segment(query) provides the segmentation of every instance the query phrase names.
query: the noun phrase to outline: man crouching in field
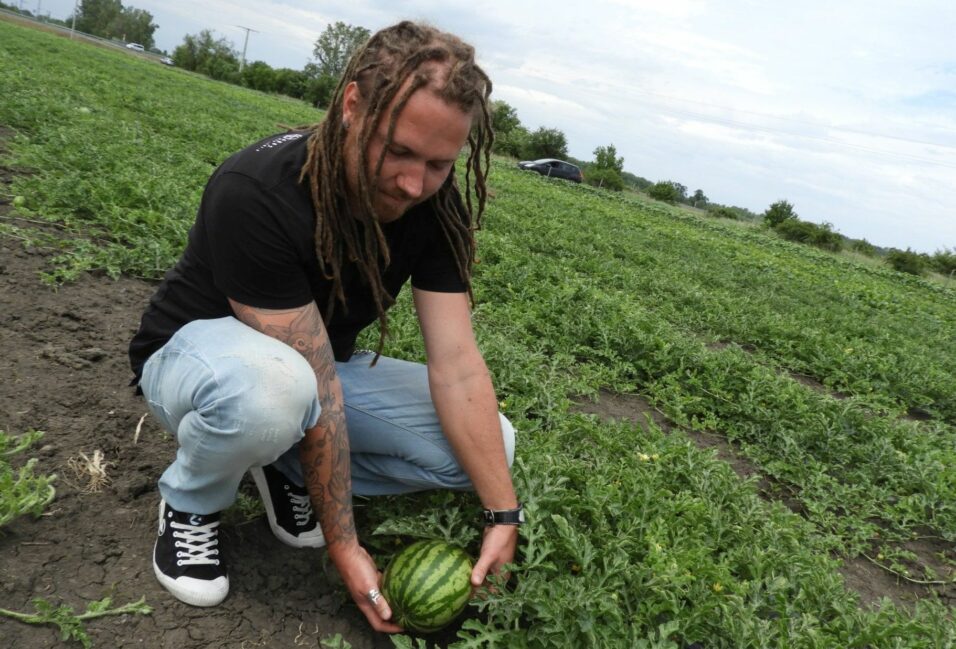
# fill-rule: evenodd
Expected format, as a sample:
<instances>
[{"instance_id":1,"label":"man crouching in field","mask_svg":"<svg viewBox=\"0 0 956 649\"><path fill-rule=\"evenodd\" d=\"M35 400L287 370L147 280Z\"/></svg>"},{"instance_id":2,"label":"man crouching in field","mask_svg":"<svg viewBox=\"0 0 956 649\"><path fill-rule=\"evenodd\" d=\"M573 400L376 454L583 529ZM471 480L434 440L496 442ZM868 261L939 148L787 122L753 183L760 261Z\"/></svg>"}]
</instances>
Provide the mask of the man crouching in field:
<instances>
[{"instance_id":1,"label":"man crouching in field","mask_svg":"<svg viewBox=\"0 0 956 649\"><path fill-rule=\"evenodd\" d=\"M475 62L473 49L452 35L405 21L376 33L350 61L325 120L314 127L264 139L229 158L209 179L185 252L152 298L130 347L131 364L151 412L179 441L177 456L160 478L159 533L152 560L158 581L181 601L198 606L216 605L228 595L228 577L218 533L219 513L234 501L241 478L249 470L262 496L272 530L280 540L295 547L325 547L354 600L376 630L396 632L389 605L379 593L380 573L357 539L352 510L352 493L370 496L439 488L476 490L489 520L471 582L476 586L514 557L521 513L510 476L515 431L500 414L488 371L476 344L470 319L471 269L475 251L473 232L483 212L491 137L488 106L491 83ZM427 355L427 366L380 356L354 348L358 332L377 320L386 334L386 310L409 278ZM464 202L459 191L453 165L467 142L470 149Z\"/></svg>"}]
</instances>

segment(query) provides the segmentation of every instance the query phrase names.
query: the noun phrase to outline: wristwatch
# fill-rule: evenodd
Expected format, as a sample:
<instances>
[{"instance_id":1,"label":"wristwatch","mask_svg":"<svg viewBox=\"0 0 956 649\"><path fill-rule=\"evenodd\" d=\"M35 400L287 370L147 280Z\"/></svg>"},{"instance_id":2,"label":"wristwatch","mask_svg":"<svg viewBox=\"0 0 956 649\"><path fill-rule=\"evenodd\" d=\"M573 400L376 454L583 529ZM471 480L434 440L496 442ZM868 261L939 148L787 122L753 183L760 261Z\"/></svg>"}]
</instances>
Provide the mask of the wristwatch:
<instances>
[{"instance_id":1,"label":"wristwatch","mask_svg":"<svg viewBox=\"0 0 956 649\"><path fill-rule=\"evenodd\" d=\"M482 512L482 519L486 526L503 525L513 525L518 526L524 523L525 520L522 503L519 503L517 508L513 509L501 510L484 509Z\"/></svg>"}]
</instances>

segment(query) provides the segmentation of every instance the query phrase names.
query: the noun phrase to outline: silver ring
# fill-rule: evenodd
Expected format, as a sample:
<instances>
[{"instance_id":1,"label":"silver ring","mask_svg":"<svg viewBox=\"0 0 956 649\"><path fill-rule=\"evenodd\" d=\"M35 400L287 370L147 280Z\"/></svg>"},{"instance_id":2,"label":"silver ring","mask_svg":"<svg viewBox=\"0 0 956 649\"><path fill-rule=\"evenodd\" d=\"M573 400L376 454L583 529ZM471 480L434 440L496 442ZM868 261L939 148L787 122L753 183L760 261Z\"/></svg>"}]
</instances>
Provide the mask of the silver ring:
<instances>
[{"instance_id":1,"label":"silver ring","mask_svg":"<svg viewBox=\"0 0 956 649\"><path fill-rule=\"evenodd\" d=\"M372 588L374 589L369 590L366 596L369 601L374 605L377 605L378 600L381 598L381 592L376 588Z\"/></svg>"}]
</instances>

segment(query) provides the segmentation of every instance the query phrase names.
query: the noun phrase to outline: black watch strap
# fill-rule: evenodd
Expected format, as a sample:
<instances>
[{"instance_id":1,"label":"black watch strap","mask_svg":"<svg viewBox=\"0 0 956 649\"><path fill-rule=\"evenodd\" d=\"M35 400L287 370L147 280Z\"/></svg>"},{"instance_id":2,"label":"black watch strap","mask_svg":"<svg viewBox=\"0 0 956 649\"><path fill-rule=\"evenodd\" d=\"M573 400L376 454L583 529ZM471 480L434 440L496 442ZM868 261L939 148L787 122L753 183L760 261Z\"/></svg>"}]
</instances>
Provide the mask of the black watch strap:
<instances>
[{"instance_id":1,"label":"black watch strap","mask_svg":"<svg viewBox=\"0 0 956 649\"><path fill-rule=\"evenodd\" d=\"M482 519L486 526L503 525L513 525L518 526L525 522L523 507L520 503L516 509L498 510L484 509L482 512Z\"/></svg>"}]
</instances>

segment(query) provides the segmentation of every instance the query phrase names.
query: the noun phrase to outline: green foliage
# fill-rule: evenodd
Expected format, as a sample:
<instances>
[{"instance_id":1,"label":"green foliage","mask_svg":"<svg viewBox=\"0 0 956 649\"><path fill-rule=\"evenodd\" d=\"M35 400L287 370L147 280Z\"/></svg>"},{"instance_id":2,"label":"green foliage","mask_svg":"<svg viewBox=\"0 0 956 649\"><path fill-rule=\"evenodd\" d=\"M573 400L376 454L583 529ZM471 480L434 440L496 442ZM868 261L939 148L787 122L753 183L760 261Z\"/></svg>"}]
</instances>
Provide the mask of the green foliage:
<instances>
[{"instance_id":1,"label":"green foliage","mask_svg":"<svg viewBox=\"0 0 956 649\"><path fill-rule=\"evenodd\" d=\"M594 150L595 159L592 168L604 170L610 170L616 172L619 177L623 170L623 165L624 161L623 157L618 157L615 146L612 144L598 147Z\"/></svg>"},{"instance_id":2,"label":"green foliage","mask_svg":"<svg viewBox=\"0 0 956 649\"><path fill-rule=\"evenodd\" d=\"M927 267L927 261L925 256L911 250L908 247L905 251L896 249L892 250L886 255L885 260L893 269L897 271L919 276L925 274Z\"/></svg>"},{"instance_id":3,"label":"green foliage","mask_svg":"<svg viewBox=\"0 0 956 649\"><path fill-rule=\"evenodd\" d=\"M763 214L763 219L764 223L773 228L790 219L796 219L798 215L794 212L793 205L785 200L773 202Z\"/></svg>"},{"instance_id":4,"label":"green foliage","mask_svg":"<svg viewBox=\"0 0 956 649\"><path fill-rule=\"evenodd\" d=\"M626 171L621 172L622 178L627 186L639 191L645 191L654 184L654 183L647 179Z\"/></svg>"},{"instance_id":5,"label":"green foliage","mask_svg":"<svg viewBox=\"0 0 956 649\"><path fill-rule=\"evenodd\" d=\"M492 126L497 136L501 136L510 132L521 125L516 109L502 100L496 100L492 102L491 108Z\"/></svg>"},{"instance_id":6,"label":"green foliage","mask_svg":"<svg viewBox=\"0 0 956 649\"><path fill-rule=\"evenodd\" d=\"M17 469L13 468L10 463L13 456L26 450L42 437L44 432L32 430L18 437L10 436L0 429L0 528L20 515L31 514L38 517L55 496L53 484L57 475L35 475L36 459L32 458Z\"/></svg>"},{"instance_id":7,"label":"green foliage","mask_svg":"<svg viewBox=\"0 0 956 649\"><path fill-rule=\"evenodd\" d=\"M76 614L71 606L65 605L55 607L47 601L41 598L33 599L36 614L21 613L0 608L0 616L6 616L24 623L39 625L51 624L57 626L60 632L60 639L65 642L70 640L78 642L86 649L92 648L92 642L84 626L85 621L107 616L136 614L149 615L153 609L145 603L145 598L116 608L111 608L112 602L109 596L98 601L90 602L84 613Z\"/></svg>"},{"instance_id":8,"label":"green foliage","mask_svg":"<svg viewBox=\"0 0 956 649\"><path fill-rule=\"evenodd\" d=\"M351 25L338 20L337 22L327 25L315 42L313 52L319 75L326 75L338 79L344 72L350 58L369 38L371 34L369 30L363 27Z\"/></svg>"},{"instance_id":9,"label":"green foliage","mask_svg":"<svg viewBox=\"0 0 956 649\"><path fill-rule=\"evenodd\" d=\"M776 225L775 232L786 239L815 246L835 252L841 250L843 245L843 238L839 233L832 231L832 225L828 223L820 225L800 220L795 217L784 219Z\"/></svg>"},{"instance_id":10,"label":"green foliage","mask_svg":"<svg viewBox=\"0 0 956 649\"><path fill-rule=\"evenodd\" d=\"M153 35L158 27L153 21L153 16L147 11L130 7L123 7L121 0L80 0L76 17L76 30L105 38L117 38L141 44L149 51L154 45Z\"/></svg>"},{"instance_id":11,"label":"green foliage","mask_svg":"<svg viewBox=\"0 0 956 649\"><path fill-rule=\"evenodd\" d=\"M322 73L316 64L310 63L305 66L304 74L306 78L305 87L303 98L314 106L324 108L328 107L331 102L335 90L338 84L339 79L333 75Z\"/></svg>"},{"instance_id":12,"label":"green foliage","mask_svg":"<svg viewBox=\"0 0 956 649\"><path fill-rule=\"evenodd\" d=\"M877 255L877 251L876 247L865 239L850 240L850 248L854 251L869 257L874 257Z\"/></svg>"},{"instance_id":13,"label":"green foliage","mask_svg":"<svg viewBox=\"0 0 956 649\"><path fill-rule=\"evenodd\" d=\"M690 203L695 207L703 207L707 205L708 199L704 193L702 189L697 189L689 200Z\"/></svg>"},{"instance_id":14,"label":"green foliage","mask_svg":"<svg viewBox=\"0 0 956 649\"><path fill-rule=\"evenodd\" d=\"M906 567L910 578L944 582L938 591L950 594L952 551L930 561L905 554L914 535L932 534L951 548L956 538L956 361L951 353L956 325L956 291L925 280L784 241L773 232L698 216L633 194L597 191L586 185L550 183L515 169L512 161L495 161L476 270L476 332L505 411L519 433L514 478L528 516L510 583L472 605L482 617L466 620L451 647L715 647L946 647L956 642L952 602L928 597L908 610L888 603L864 608L840 579L838 557L885 556L888 568ZM17 213L58 223L56 277L62 279L90 268L158 277L177 259L209 171L229 154L284 123L304 123L316 114L304 104L162 70L127 57L0 23L0 122L15 130L2 165L33 170L14 179L10 193L26 198ZM406 537L445 538L466 544L474 555L481 533L473 494L423 494L370 500L360 511L360 530L381 566ZM573 400L598 395L601 389L641 397L676 425L670 432L625 421L609 423L574 412ZM423 361L425 357L409 290L392 310L385 354ZM689 443L681 428L711 432L747 462L752 479L741 479L712 452ZM37 239L39 233L0 223L8 235ZM395 646L425 646L400 635ZM815 380L814 388L794 379L795 373ZM903 417L918 408L923 422ZM376 330L362 334L375 345Z\"/></svg>"},{"instance_id":15,"label":"green foliage","mask_svg":"<svg viewBox=\"0 0 956 649\"><path fill-rule=\"evenodd\" d=\"M555 158L564 159L568 156L566 137L560 129L540 127L531 133L528 139L527 147L522 153L522 157L528 159Z\"/></svg>"},{"instance_id":16,"label":"green foliage","mask_svg":"<svg viewBox=\"0 0 956 649\"><path fill-rule=\"evenodd\" d=\"M241 75L241 81L244 86L263 92L275 92L277 83L276 72L273 68L263 61L256 61L246 65L243 69Z\"/></svg>"},{"instance_id":17,"label":"green foliage","mask_svg":"<svg viewBox=\"0 0 956 649\"><path fill-rule=\"evenodd\" d=\"M178 67L204 74L214 79L235 83L240 79L238 54L233 48L232 43L224 37L216 39L210 30L202 30L198 35L186 35L182 44L176 47L171 58Z\"/></svg>"},{"instance_id":18,"label":"green foliage","mask_svg":"<svg viewBox=\"0 0 956 649\"><path fill-rule=\"evenodd\" d=\"M616 191L623 191L624 187L624 182L619 172L611 168L587 167L584 179L586 183L593 186Z\"/></svg>"},{"instance_id":19,"label":"green foliage","mask_svg":"<svg viewBox=\"0 0 956 649\"><path fill-rule=\"evenodd\" d=\"M530 132L523 126L519 125L503 133L495 132L494 151L499 154L521 159L527 159L534 156L530 154Z\"/></svg>"},{"instance_id":20,"label":"green foliage","mask_svg":"<svg viewBox=\"0 0 956 649\"><path fill-rule=\"evenodd\" d=\"M739 220L740 218L737 212L725 206L717 205L708 205L706 209L708 214L712 216L722 218L734 220Z\"/></svg>"},{"instance_id":21,"label":"green foliage","mask_svg":"<svg viewBox=\"0 0 956 649\"><path fill-rule=\"evenodd\" d=\"M34 171L17 178L10 192L25 198L15 209L25 217L59 223L57 237L48 236L38 244L50 249L58 259L48 278L60 282L92 268L104 269L111 277L121 273L158 279L177 259L195 215L202 189L212 169L235 151L279 130L278 124L298 125L317 121L322 115L303 102L262 95L247 89L190 77L139 59L66 39L49 37L39 46L40 33L0 23L0 122L17 134L5 142L8 152L2 164ZM78 62L76 66L63 67L65 60ZM102 137L108 131L116 137Z\"/></svg>"},{"instance_id":22,"label":"green foliage","mask_svg":"<svg viewBox=\"0 0 956 649\"><path fill-rule=\"evenodd\" d=\"M674 181L661 181L656 183L647 190L648 195L654 199L671 203L680 202L686 198L686 187Z\"/></svg>"},{"instance_id":23,"label":"green foliage","mask_svg":"<svg viewBox=\"0 0 956 649\"><path fill-rule=\"evenodd\" d=\"M930 259L929 263L932 269L937 272L944 275L953 276L956 272L956 248L949 250L945 249L935 252Z\"/></svg>"}]
</instances>

